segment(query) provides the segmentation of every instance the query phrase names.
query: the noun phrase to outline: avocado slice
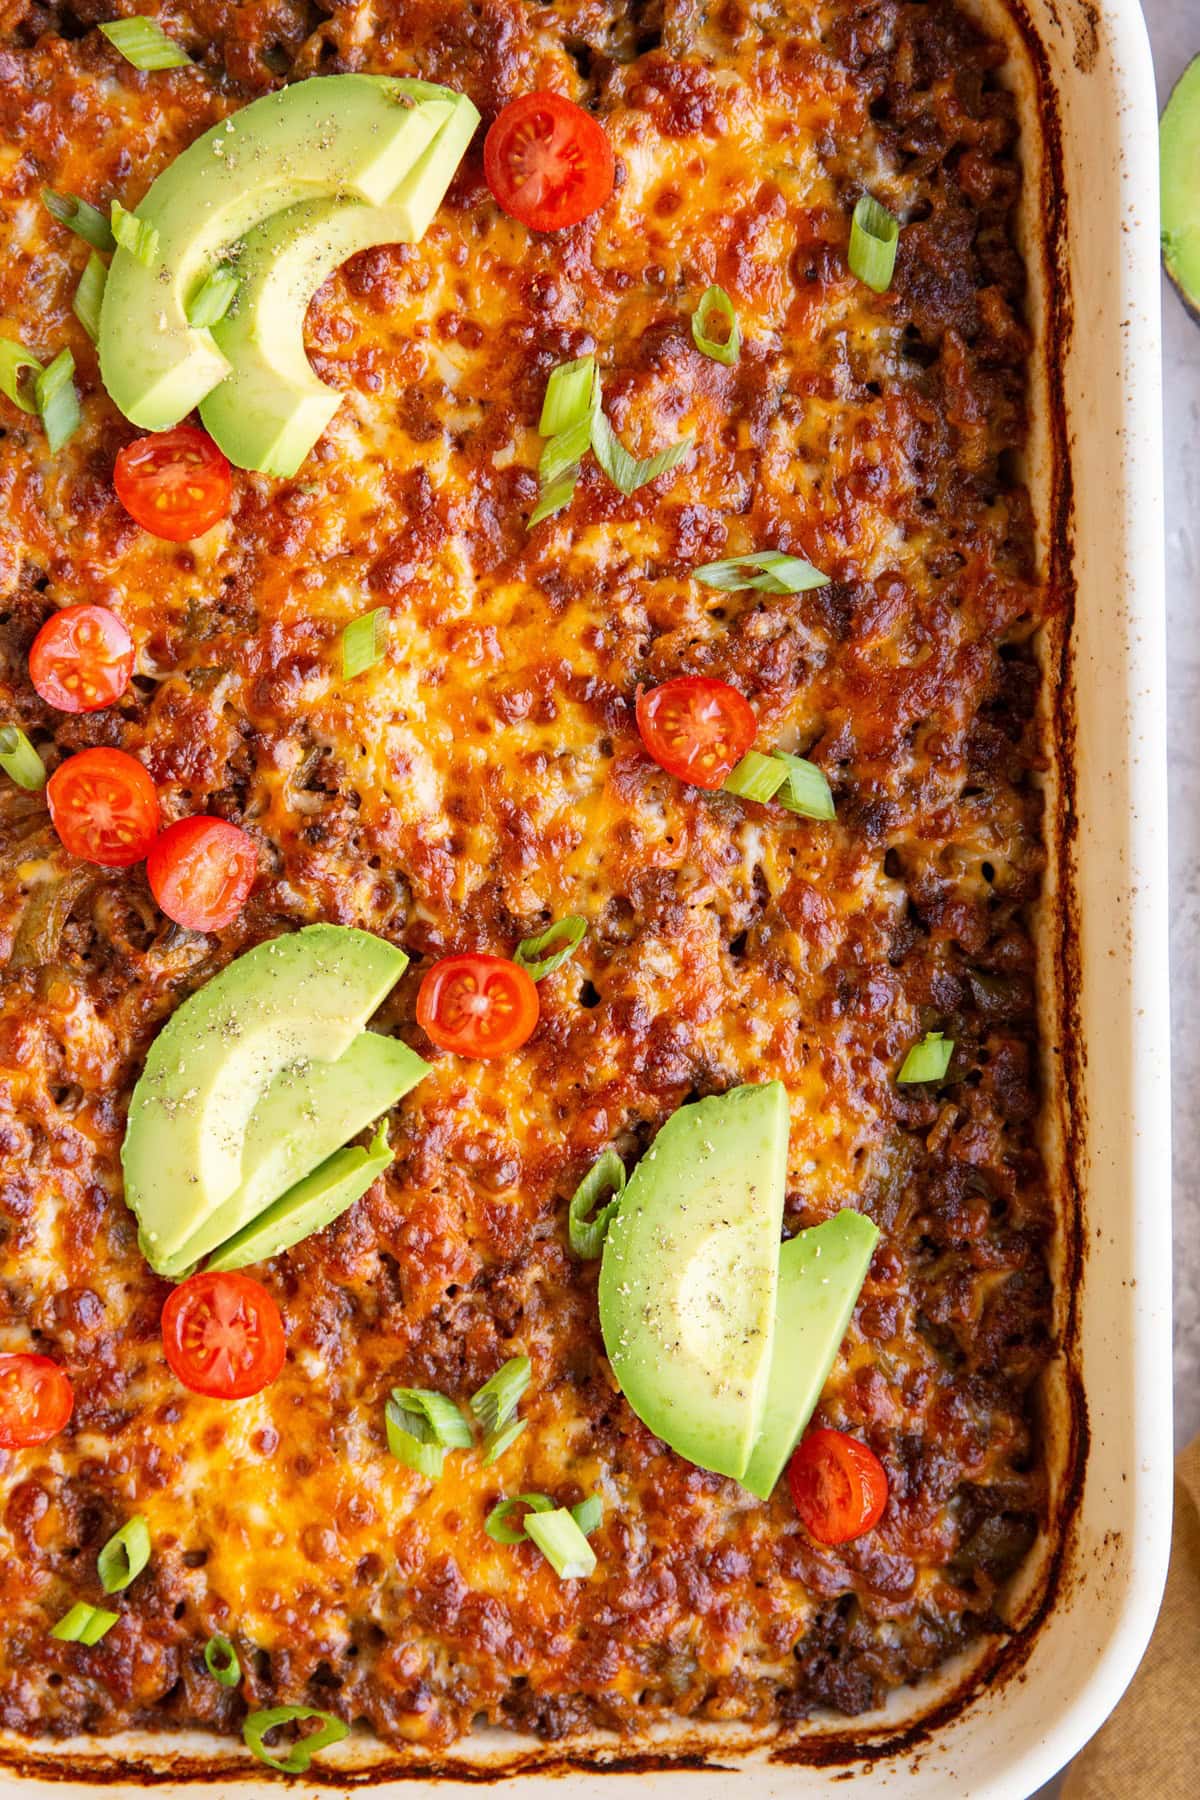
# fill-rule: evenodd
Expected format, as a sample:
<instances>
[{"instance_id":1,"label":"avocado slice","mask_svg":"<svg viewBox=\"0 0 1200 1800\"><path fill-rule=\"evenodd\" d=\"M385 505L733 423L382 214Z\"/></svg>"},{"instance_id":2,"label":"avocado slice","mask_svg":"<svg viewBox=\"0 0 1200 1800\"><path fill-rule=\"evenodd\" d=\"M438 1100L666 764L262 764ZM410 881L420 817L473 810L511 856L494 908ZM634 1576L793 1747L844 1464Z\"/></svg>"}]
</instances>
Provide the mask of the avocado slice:
<instances>
[{"instance_id":1,"label":"avocado slice","mask_svg":"<svg viewBox=\"0 0 1200 1800\"><path fill-rule=\"evenodd\" d=\"M399 241L406 235L392 207L372 207L335 199L303 203L278 213L246 237L236 260L239 288L232 310L211 330L230 371L200 402L201 422L234 464L277 476L293 476L338 409L343 393L323 383L310 368L302 330L310 299L322 282L347 258L375 244Z\"/></svg>"},{"instance_id":2,"label":"avocado slice","mask_svg":"<svg viewBox=\"0 0 1200 1800\"><path fill-rule=\"evenodd\" d=\"M156 254L149 267L118 246L109 271L100 318L99 353L103 383L117 406L135 425L159 431L178 423L228 372L229 365L208 329L189 327L185 308L226 250L271 215L306 199L336 195L379 206L388 200L462 101L459 95L424 82L348 73L299 81L251 103L192 142L156 179L135 212L160 233Z\"/></svg>"},{"instance_id":3,"label":"avocado slice","mask_svg":"<svg viewBox=\"0 0 1200 1800\"><path fill-rule=\"evenodd\" d=\"M364 1030L336 1061L294 1064L280 1070L260 1098L248 1122L243 1144L241 1182L228 1199L208 1212L186 1241L160 1258L162 1273L176 1278L258 1219L267 1207L414 1087L427 1071L426 1063L402 1041Z\"/></svg>"},{"instance_id":4,"label":"avocado slice","mask_svg":"<svg viewBox=\"0 0 1200 1800\"><path fill-rule=\"evenodd\" d=\"M799 1233L781 1246L773 1348L762 1424L741 1484L761 1499L768 1499L782 1470L809 1421L840 1346L868 1270L879 1233L873 1222L853 1210L844 1210L828 1221Z\"/></svg>"},{"instance_id":5,"label":"avocado slice","mask_svg":"<svg viewBox=\"0 0 1200 1800\"><path fill-rule=\"evenodd\" d=\"M230 369L200 403L201 420L216 442L235 465L282 477L293 476L336 412L344 396L321 381L312 370L304 345L304 321L312 296L335 269L356 253L379 244L420 240L437 208L479 121L474 105L459 97L446 122L385 206L370 207L340 198L306 201L276 214L245 236L237 255L238 292L232 310L210 330Z\"/></svg>"},{"instance_id":6,"label":"avocado slice","mask_svg":"<svg viewBox=\"0 0 1200 1800\"><path fill-rule=\"evenodd\" d=\"M304 1238L323 1229L360 1198L394 1159L384 1125L379 1128L368 1149L358 1146L340 1148L219 1249L206 1266L215 1271L235 1270L282 1253Z\"/></svg>"},{"instance_id":7,"label":"avocado slice","mask_svg":"<svg viewBox=\"0 0 1200 1800\"><path fill-rule=\"evenodd\" d=\"M781 1083L742 1086L720 1096L683 1106L668 1119L629 1180L605 1241L599 1285L600 1317L605 1346L622 1391L637 1416L676 1452L703 1468L742 1478L760 1430L771 1358L789 1129L788 1097Z\"/></svg>"},{"instance_id":8,"label":"avocado slice","mask_svg":"<svg viewBox=\"0 0 1200 1800\"><path fill-rule=\"evenodd\" d=\"M291 1163L264 1205L384 1108L378 1106L332 1143L320 1142L303 1166L294 1166L313 1135L313 1120L283 1106L288 1084L309 1069L329 1075L408 964L405 954L369 932L328 925L317 925L262 943L235 960L179 1007L153 1042L132 1097L122 1152L126 1200L139 1219L142 1240L153 1267L162 1268L254 1174L256 1165L272 1154ZM246 1145L252 1119L270 1090L278 1108L275 1130L297 1149L295 1156L257 1135Z\"/></svg>"},{"instance_id":9,"label":"avocado slice","mask_svg":"<svg viewBox=\"0 0 1200 1800\"><path fill-rule=\"evenodd\" d=\"M1164 263L1169 276L1189 310L1200 318L1200 55L1189 64L1173 90L1163 114L1160 127L1161 221Z\"/></svg>"}]
</instances>

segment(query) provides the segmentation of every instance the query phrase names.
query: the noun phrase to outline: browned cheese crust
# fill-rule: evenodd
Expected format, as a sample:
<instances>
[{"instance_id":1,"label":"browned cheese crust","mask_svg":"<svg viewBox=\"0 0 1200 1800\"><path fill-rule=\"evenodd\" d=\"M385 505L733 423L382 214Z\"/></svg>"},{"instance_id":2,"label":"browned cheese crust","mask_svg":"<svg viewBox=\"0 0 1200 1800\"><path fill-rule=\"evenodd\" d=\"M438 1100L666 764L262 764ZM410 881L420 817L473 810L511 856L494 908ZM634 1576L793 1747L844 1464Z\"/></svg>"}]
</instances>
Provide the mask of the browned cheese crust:
<instances>
[{"instance_id":1,"label":"browned cheese crust","mask_svg":"<svg viewBox=\"0 0 1200 1800\"><path fill-rule=\"evenodd\" d=\"M729 0L724 4L498 0L169 0L159 14L196 66L138 74L92 28L113 6L15 4L0 51L0 318L35 352L74 351L84 424L55 456L36 422L0 398L0 717L22 721L50 764L86 745L122 745L148 764L168 819L206 810L246 824L260 847L260 878L244 918L215 938L166 924L142 875L80 865L58 847L40 796L0 792L0 1349L39 1348L68 1367L78 1400L72 1425L46 1448L0 1454L0 1725L59 1734L196 1721L236 1734L245 1707L306 1700L400 1741L445 1746L481 1716L555 1738L591 1724L631 1733L662 1712L770 1724L828 1705L856 1714L997 1622L998 1593L1045 1519L1045 1473L1030 1391L1052 1347L1047 1247L1055 1223L1038 1154L1034 962L1028 918L1043 868L1033 633L1047 615L1017 463L1026 437L1024 273L1013 239L1019 133L998 50L944 0ZM346 400L296 480L236 474L232 516L186 548L141 533L114 498L113 456L135 433L108 401L70 299L88 251L40 207L43 184L132 207L168 160L219 117L289 78L357 69L419 75L467 90L488 122L510 97L551 86L595 109L619 159L613 203L577 228L538 238L496 210L482 177L481 131L424 243L365 253L320 290L306 327L314 367ZM126 1102L153 1034L187 994L253 942L317 919L368 927L408 950L412 967L377 1021L431 1059L432 1073L391 1117L394 1169L331 1228L256 1270L282 1308L290 1356L278 1382L234 1405L186 1393L164 1365L157 1320L167 1290L140 1258L118 1171ZM595 1269L568 1251L565 1201L605 1144L634 1159L681 1101L773 1075L792 1095L787 1231L855 1205L883 1237L816 1419L864 1437L886 1464L892 1500L880 1529L838 1550L811 1541L781 1486L769 1505L668 1452L619 1397L599 1339ZM833 783L835 825L685 787L647 760L633 724L635 688L681 673L710 673L743 689L760 719L759 743L811 755ZM589 919L583 948L541 985L542 1024L522 1052L491 1065L437 1052L414 1022L419 977L439 953L512 946L568 911ZM589 458L571 508L533 531L539 408L550 369L594 349L613 425L640 456L695 431L684 465L625 499ZM387 1456L382 1398L397 1381L465 1396L516 1352L533 1358L527 1432L495 1469L459 1452L434 1486ZM87 600L113 607L137 643L136 680L117 707L72 719L41 704L26 675L31 637L58 605ZM594 1577L563 1584L533 1546L493 1544L482 1521L502 1493L604 1497ZM149 1520L155 1553L99 1646L57 1644L46 1632L76 1598L99 1602L95 1552L133 1511ZM691 579L696 564L769 544L807 557L833 582L797 596L713 592ZM906 219L892 292L876 297L846 270L850 210L869 187ZM732 369L696 351L688 317L712 280L734 297L746 343ZM338 634L371 604L391 609L387 660L348 684ZM959 1046L942 1089L896 1085L905 1049L932 1027ZM231 1694L206 1675L200 1651L213 1631L236 1640L246 1680Z\"/></svg>"}]
</instances>

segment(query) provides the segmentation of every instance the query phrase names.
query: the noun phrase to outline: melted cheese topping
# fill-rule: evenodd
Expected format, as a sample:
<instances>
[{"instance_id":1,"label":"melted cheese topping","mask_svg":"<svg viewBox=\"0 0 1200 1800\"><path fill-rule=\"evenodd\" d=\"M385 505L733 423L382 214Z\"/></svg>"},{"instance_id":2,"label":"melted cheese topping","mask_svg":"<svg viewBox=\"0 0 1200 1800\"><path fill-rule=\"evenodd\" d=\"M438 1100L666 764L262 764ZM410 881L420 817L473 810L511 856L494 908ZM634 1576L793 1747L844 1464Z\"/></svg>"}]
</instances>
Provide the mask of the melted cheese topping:
<instances>
[{"instance_id":1,"label":"melted cheese topping","mask_svg":"<svg viewBox=\"0 0 1200 1800\"><path fill-rule=\"evenodd\" d=\"M1044 1505L1029 1389L1050 1347L1044 1246L1052 1221L1035 1150L1033 961L1024 914L1041 870L1030 640L1049 603L1033 577L1027 503L1010 467L1024 440L1020 266L1009 238L1015 128L991 46L945 3L727 5L701 29L668 3L659 50L634 11L496 1L343 5L308 39L296 9L205 0L189 11L196 68L139 76L90 32L72 42L25 23L1 50L0 317L34 352L74 351L84 424L53 457L36 422L0 400L1 707L55 756L115 742L147 762L168 819L206 810L243 822L259 842L261 875L244 918L216 939L179 932L157 915L142 876L80 867L58 847L39 796L0 793L1 1349L43 1348L70 1369L78 1400L72 1427L45 1449L0 1454L0 1692L9 1724L62 1731L162 1718L236 1729L241 1706L303 1700L368 1720L388 1739L444 1745L481 1714L557 1736L592 1722L632 1731L659 1710L787 1721L824 1702L857 1712L977 1631ZM112 494L112 457L132 433L109 405L69 301L87 251L39 207L41 184L131 206L184 144L272 81L280 57L296 77L335 66L420 75L468 90L486 115L531 86L555 86L597 108L619 161L612 204L570 233L533 237L490 201L477 144L423 244L368 252L325 285L307 319L313 367L346 398L296 481L237 474L231 517L183 548L139 532ZM141 1262L118 1176L124 1106L151 1037L182 997L251 942L320 918L383 932L415 959L375 1025L404 1035L434 1066L390 1120L396 1164L337 1225L258 1270L282 1307L290 1348L284 1375L257 1399L223 1404L182 1391L163 1363L157 1320L166 1289ZM566 1250L566 1199L605 1144L634 1158L686 1097L772 1076L792 1097L788 1230L856 1205L884 1237L818 1417L868 1438L887 1466L893 1499L879 1531L834 1551L809 1540L782 1489L769 1505L671 1455L616 1394L598 1334L594 1272ZM682 786L644 756L633 721L634 690L681 673L715 674L748 694L762 746L810 754L830 775L839 813L832 826ZM524 1051L496 1064L436 1053L413 1021L419 976L440 953L498 951L568 912L590 922L582 949L541 984L542 1025ZM695 448L672 474L624 499L589 458L570 509L532 531L539 408L550 369L593 350L613 426L637 456L695 433ZM396 1382L462 1399L515 1352L534 1360L525 1434L493 1469L457 1451L434 1486L387 1456L382 1402ZM111 605L136 639L136 683L118 707L79 719L51 713L28 685L28 642L56 604ZM531 1545L497 1546L481 1527L499 1496L603 1497L596 1576L564 1585ZM97 1649L51 1643L45 1630L78 1597L96 1600L95 1550L135 1510L149 1520L154 1556ZM770 545L811 559L832 585L798 596L713 592L691 578L697 564ZM894 289L876 297L847 272L849 212L866 187L907 221ZM745 346L731 369L694 349L689 314L713 280L732 295ZM956 1037L956 1079L939 1096L895 1085L904 1052L930 1026ZM380 604L390 612L385 660L347 683L338 640L347 621ZM233 1696L205 1675L199 1652L214 1630L236 1638L247 1678Z\"/></svg>"}]
</instances>

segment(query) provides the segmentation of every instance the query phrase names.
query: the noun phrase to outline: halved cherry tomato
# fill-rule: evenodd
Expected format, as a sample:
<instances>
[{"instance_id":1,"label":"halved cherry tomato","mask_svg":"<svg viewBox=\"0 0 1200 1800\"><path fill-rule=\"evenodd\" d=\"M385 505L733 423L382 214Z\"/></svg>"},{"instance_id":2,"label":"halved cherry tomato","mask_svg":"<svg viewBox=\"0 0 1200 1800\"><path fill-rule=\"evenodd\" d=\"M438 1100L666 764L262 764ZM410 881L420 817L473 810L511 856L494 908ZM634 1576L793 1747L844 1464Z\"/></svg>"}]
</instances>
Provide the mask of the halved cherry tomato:
<instances>
[{"instance_id":1,"label":"halved cherry tomato","mask_svg":"<svg viewBox=\"0 0 1200 1800\"><path fill-rule=\"evenodd\" d=\"M280 1312L270 1293L258 1281L239 1273L200 1272L177 1286L164 1305L161 1322L163 1346L167 1362L180 1382L190 1390L213 1398L238 1399L256 1394L276 1379L285 1361L286 1345Z\"/></svg>"},{"instance_id":2,"label":"halved cherry tomato","mask_svg":"<svg viewBox=\"0 0 1200 1800\"><path fill-rule=\"evenodd\" d=\"M160 834L148 854L146 872L149 885L160 908L173 921L190 930L209 932L221 930L237 917L252 887L257 870L257 849L251 836L236 824L208 816L196 816L173 823Z\"/></svg>"},{"instance_id":3,"label":"halved cherry tomato","mask_svg":"<svg viewBox=\"0 0 1200 1800\"><path fill-rule=\"evenodd\" d=\"M34 1353L0 1354L0 1448L11 1449L44 1443L61 1431L70 1418L75 1405L71 1382L64 1370L48 1357Z\"/></svg>"},{"instance_id":4,"label":"halved cherry tomato","mask_svg":"<svg viewBox=\"0 0 1200 1800\"><path fill-rule=\"evenodd\" d=\"M155 787L145 767L133 756L114 748L92 748L69 758L49 777L46 792L52 822L64 847L75 856L106 867L128 867L146 857L158 831L158 803Z\"/></svg>"},{"instance_id":5,"label":"halved cherry tomato","mask_svg":"<svg viewBox=\"0 0 1200 1800\"><path fill-rule=\"evenodd\" d=\"M34 640L29 655L29 672L35 690L48 705L69 713L89 712L108 706L120 698L129 684L134 662L134 645L122 621L108 608L90 603L67 606L43 623Z\"/></svg>"},{"instance_id":6,"label":"halved cherry tomato","mask_svg":"<svg viewBox=\"0 0 1200 1800\"><path fill-rule=\"evenodd\" d=\"M758 730L754 712L742 694L724 681L700 676L677 677L649 690L638 689L636 700L637 725L646 750L660 766L686 782L710 790L718 789L752 745Z\"/></svg>"},{"instance_id":7,"label":"halved cherry tomato","mask_svg":"<svg viewBox=\"0 0 1200 1800\"><path fill-rule=\"evenodd\" d=\"M788 1467L788 1481L797 1512L810 1535L822 1544L835 1545L853 1540L879 1524L888 1500L887 1476L882 1464L868 1446L848 1434L822 1427L808 1433L793 1454Z\"/></svg>"},{"instance_id":8,"label":"halved cherry tomato","mask_svg":"<svg viewBox=\"0 0 1200 1800\"><path fill-rule=\"evenodd\" d=\"M615 159L607 135L594 117L560 94L547 91L523 95L506 105L488 130L484 145L484 171L492 195L504 211L533 230L550 233L579 222L604 204L614 190Z\"/></svg>"},{"instance_id":9,"label":"halved cherry tomato","mask_svg":"<svg viewBox=\"0 0 1200 1800\"><path fill-rule=\"evenodd\" d=\"M114 485L120 502L139 525L156 536L175 542L189 541L201 535L228 513L232 492L231 465L212 439L197 427L182 424L170 430L136 439L117 454L114 470Z\"/></svg>"},{"instance_id":10,"label":"halved cherry tomato","mask_svg":"<svg viewBox=\"0 0 1200 1800\"><path fill-rule=\"evenodd\" d=\"M530 1038L539 1018L539 1001L536 985L524 968L505 958L477 953L439 960L425 975L419 989L416 1012L419 1023L438 1046L467 1056L486 1058L502 1056L521 1047Z\"/></svg>"}]
</instances>

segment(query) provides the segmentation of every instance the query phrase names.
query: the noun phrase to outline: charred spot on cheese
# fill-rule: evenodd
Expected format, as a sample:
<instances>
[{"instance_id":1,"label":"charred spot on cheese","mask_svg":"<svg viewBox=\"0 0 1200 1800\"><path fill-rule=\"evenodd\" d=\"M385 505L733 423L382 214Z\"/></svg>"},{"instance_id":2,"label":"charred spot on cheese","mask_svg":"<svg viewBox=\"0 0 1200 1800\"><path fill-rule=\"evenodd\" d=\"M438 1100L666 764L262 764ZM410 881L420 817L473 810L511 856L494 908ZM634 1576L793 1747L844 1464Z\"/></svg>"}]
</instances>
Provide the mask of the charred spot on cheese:
<instances>
[{"instance_id":1,"label":"charred spot on cheese","mask_svg":"<svg viewBox=\"0 0 1200 1800\"><path fill-rule=\"evenodd\" d=\"M770 1364L789 1133L789 1105L782 1083L743 1086L676 1110L629 1181L605 1242L598 1295L605 1347L626 1399L638 1417L677 1452L703 1468L739 1478L745 1471L761 1421Z\"/></svg>"},{"instance_id":2,"label":"charred spot on cheese","mask_svg":"<svg viewBox=\"0 0 1200 1800\"><path fill-rule=\"evenodd\" d=\"M174 1278L236 1234L419 1081L427 1067L404 1043L362 1029L407 965L405 954L369 932L319 924L259 945L239 958L183 1003L154 1041L133 1094L122 1152L126 1201L138 1217L142 1250L155 1270Z\"/></svg>"},{"instance_id":3,"label":"charred spot on cheese","mask_svg":"<svg viewBox=\"0 0 1200 1800\"><path fill-rule=\"evenodd\" d=\"M446 187L477 115L470 102L446 89L415 81L351 74L298 82L252 103L200 136L161 173L137 208L137 217L158 231L156 254L147 265L119 247L110 268L101 315L99 349L102 378L111 398L130 420L151 431L175 425L230 373L231 363L210 330L188 324L187 306L231 248L274 215L305 200L332 196L373 207L397 206L396 219L419 235ZM424 158L448 124L447 158Z\"/></svg>"}]
</instances>

